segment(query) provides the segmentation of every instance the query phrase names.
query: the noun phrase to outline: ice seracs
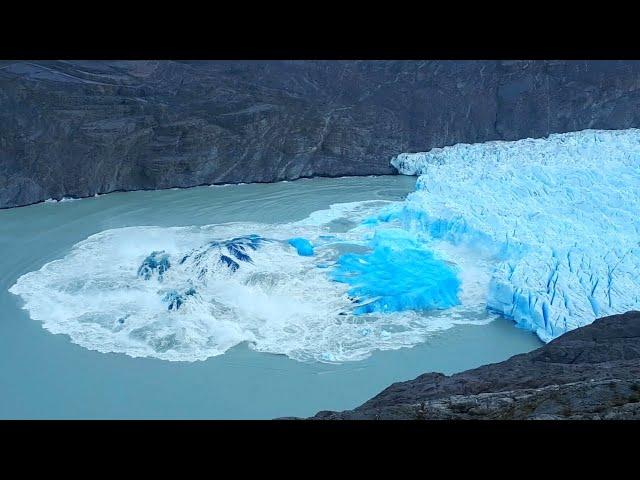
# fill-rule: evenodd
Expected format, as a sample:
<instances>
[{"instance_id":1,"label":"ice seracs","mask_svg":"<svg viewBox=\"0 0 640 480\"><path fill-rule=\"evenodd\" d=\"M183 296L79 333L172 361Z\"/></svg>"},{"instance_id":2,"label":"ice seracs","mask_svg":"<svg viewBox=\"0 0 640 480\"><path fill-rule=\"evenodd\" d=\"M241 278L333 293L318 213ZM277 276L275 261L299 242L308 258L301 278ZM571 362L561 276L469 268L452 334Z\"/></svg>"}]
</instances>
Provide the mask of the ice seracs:
<instances>
[{"instance_id":1,"label":"ice seracs","mask_svg":"<svg viewBox=\"0 0 640 480\"><path fill-rule=\"evenodd\" d=\"M415 192L410 195L398 214L409 228L428 233L431 238L472 248L495 261L486 301L488 308L514 320L519 326L532 330L546 342L569 330L592 322L595 318L640 308L640 141L640 129L614 131L592 130L551 135L547 138L477 144L461 144L420 153L403 153L390 162L403 174L420 175Z\"/></svg>"}]
</instances>

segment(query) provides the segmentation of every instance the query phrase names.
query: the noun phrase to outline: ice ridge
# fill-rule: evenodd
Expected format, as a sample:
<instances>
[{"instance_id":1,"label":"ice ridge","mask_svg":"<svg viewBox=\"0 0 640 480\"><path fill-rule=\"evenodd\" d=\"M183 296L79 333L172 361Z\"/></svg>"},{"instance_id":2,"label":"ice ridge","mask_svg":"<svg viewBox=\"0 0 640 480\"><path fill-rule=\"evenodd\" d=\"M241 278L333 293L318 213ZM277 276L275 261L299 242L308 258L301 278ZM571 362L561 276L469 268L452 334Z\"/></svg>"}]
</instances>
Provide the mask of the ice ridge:
<instances>
[{"instance_id":1,"label":"ice ridge","mask_svg":"<svg viewBox=\"0 0 640 480\"><path fill-rule=\"evenodd\" d=\"M472 248L494 261L486 302L487 308L514 320L519 326L533 331L544 341L549 341L567 331L587 324L599 317L623 312L640 307L640 130L591 130L551 135L547 138L454 145L421 153L402 153L390 162L403 174L420 176L415 190L395 214L406 226L448 243Z\"/></svg>"}]
</instances>

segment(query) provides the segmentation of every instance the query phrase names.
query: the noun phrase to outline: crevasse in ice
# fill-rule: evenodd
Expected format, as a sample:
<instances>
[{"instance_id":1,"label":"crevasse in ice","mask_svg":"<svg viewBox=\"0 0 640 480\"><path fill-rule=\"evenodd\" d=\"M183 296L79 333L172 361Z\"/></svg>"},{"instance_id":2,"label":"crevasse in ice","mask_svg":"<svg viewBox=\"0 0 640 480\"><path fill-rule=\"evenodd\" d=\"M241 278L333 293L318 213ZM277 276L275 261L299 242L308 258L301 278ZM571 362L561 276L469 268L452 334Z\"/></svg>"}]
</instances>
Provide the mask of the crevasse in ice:
<instances>
[{"instance_id":1,"label":"crevasse in ice","mask_svg":"<svg viewBox=\"0 0 640 480\"><path fill-rule=\"evenodd\" d=\"M403 153L390 162L403 174L420 175L415 191L395 214L407 227L428 233L430 237L479 252L494 263L485 304L488 308L514 320L521 327L532 330L544 341L549 341L567 331L592 322L595 318L640 308L640 129L614 131L592 130L551 135L547 138L454 145L421 153Z\"/></svg>"}]
</instances>

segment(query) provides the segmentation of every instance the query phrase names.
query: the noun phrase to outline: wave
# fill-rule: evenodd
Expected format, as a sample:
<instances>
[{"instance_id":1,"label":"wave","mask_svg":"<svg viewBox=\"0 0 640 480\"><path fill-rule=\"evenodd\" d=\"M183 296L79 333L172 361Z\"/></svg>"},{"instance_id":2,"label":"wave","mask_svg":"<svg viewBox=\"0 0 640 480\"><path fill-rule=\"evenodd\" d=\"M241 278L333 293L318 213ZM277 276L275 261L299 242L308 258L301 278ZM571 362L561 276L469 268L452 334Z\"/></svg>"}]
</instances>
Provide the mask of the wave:
<instances>
[{"instance_id":1,"label":"wave","mask_svg":"<svg viewBox=\"0 0 640 480\"><path fill-rule=\"evenodd\" d=\"M237 223L170 228L147 226L121 228L100 232L73 246L67 255L19 278L9 290L24 299L24 308L50 332L68 335L72 341L88 349L175 361L196 361L219 355L244 341L257 351L285 355L299 361L343 362L364 359L374 351L415 346L432 333L462 323L485 323L495 318L484 313L481 294L473 291L477 276L451 260L456 254L437 253L415 236L400 231L392 221L384 225L369 224L366 220L384 208L401 205L393 202L369 201L332 205L329 209L317 211L301 222L282 224Z\"/></svg>"}]
</instances>

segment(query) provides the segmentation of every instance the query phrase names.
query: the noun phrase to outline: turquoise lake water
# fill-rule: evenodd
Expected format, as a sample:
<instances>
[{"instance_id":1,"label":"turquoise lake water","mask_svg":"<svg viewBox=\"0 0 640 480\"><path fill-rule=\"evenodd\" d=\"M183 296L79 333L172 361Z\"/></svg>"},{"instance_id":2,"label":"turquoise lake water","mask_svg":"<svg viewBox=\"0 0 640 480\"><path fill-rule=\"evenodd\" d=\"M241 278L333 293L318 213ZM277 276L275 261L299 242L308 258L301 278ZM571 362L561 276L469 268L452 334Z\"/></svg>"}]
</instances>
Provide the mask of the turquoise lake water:
<instances>
[{"instance_id":1,"label":"turquoise lake water","mask_svg":"<svg viewBox=\"0 0 640 480\"><path fill-rule=\"evenodd\" d=\"M136 358L122 353L102 353L92 348L100 338L85 336L85 329L72 334L54 334L42 327L48 315L61 317L58 298L40 300L39 320L31 319L23 298L8 291L21 276L69 255L74 245L99 232L126 227L186 227L225 224L231 222L266 224L275 232L279 225L302 221L311 214L341 203L373 201L401 201L414 187L416 178L401 176L301 180L293 182L191 188L193 189L117 193L70 202L48 203L0 211L0 418L266 419L284 416L310 416L321 410L342 410L356 407L392 383L413 378L430 370L448 374L504 359L539 347L541 343L532 333L515 328L513 322L499 318L482 324L456 325L424 334L414 347L380 351L366 344L364 359L329 363L314 360L314 325L293 325L297 328L310 328L303 334L311 340L298 348L278 348L279 337L267 338L273 331L254 327L267 336L254 343L245 340L218 354L187 350L185 354L206 358L194 361L173 361L145 356L144 349ZM327 228L334 232L345 232L356 224L353 209L332 216ZM309 284L307 294L314 294L314 284ZM144 230L135 230L136 235L149 234Z\"/></svg>"}]
</instances>

